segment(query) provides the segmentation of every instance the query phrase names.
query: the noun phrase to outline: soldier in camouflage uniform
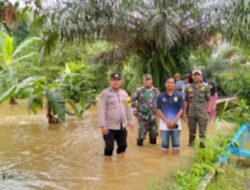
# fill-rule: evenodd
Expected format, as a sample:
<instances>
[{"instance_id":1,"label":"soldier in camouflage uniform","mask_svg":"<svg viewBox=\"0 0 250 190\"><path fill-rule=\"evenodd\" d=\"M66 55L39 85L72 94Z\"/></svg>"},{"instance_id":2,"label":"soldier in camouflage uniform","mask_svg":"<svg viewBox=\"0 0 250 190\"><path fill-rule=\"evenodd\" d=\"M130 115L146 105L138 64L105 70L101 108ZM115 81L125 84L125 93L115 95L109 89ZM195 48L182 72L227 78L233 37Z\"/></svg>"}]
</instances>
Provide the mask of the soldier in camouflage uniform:
<instances>
[{"instance_id":1,"label":"soldier in camouflage uniform","mask_svg":"<svg viewBox=\"0 0 250 190\"><path fill-rule=\"evenodd\" d=\"M188 118L189 134L189 145L191 146L194 144L197 126L197 123L199 127L200 147L202 148L206 147L205 146L204 140L206 136L207 123L208 119L207 106L209 107L210 93L209 87L208 86L203 84L201 80L202 78L202 72L197 69L193 71L193 78L194 82L193 84L188 86L185 90L185 99L184 114L184 118L186 117Z\"/></svg>"},{"instance_id":2,"label":"soldier in camouflage uniform","mask_svg":"<svg viewBox=\"0 0 250 190\"><path fill-rule=\"evenodd\" d=\"M137 144L138 146L142 146L147 132L149 132L150 143L152 144L156 144L156 139L158 132L157 133L156 112L156 106L157 98L159 94L159 90L153 86L152 76L149 74L145 74L143 77L143 86L137 89L135 93L133 93L132 98L132 106L135 110L135 116L137 117L139 126L138 127L138 131Z\"/></svg>"}]
</instances>

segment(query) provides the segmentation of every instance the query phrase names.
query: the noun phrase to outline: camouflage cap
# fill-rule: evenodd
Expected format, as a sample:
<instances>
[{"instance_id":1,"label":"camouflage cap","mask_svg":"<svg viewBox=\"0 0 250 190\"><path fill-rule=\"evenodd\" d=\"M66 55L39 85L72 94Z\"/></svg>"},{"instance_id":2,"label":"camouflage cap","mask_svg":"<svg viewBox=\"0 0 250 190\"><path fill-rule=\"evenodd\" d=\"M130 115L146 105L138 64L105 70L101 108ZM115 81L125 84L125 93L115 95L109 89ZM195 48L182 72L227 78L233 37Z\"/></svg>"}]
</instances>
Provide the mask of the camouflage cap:
<instances>
[{"instance_id":1,"label":"camouflage cap","mask_svg":"<svg viewBox=\"0 0 250 190\"><path fill-rule=\"evenodd\" d=\"M144 74L143 76L143 80L152 80L152 75L150 74Z\"/></svg>"},{"instance_id":2,"label":"camouflage cap","mask_svg":"<svg viewBox=\"0 0 250 190\"><path fill-rule=\"evenodd\" d=\"M181 74L177 73L176 72L175 77L180 77L180 75Z\"/></svg>"}]
</instances>

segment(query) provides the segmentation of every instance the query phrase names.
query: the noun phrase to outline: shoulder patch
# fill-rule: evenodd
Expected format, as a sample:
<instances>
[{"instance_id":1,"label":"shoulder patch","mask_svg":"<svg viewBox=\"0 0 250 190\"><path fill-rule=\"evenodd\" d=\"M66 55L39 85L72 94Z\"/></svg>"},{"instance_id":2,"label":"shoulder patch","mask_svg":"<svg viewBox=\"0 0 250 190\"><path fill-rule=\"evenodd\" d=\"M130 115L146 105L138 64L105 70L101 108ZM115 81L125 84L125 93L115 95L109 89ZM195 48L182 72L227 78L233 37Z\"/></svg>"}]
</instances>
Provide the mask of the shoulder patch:
<instances>
[{"instance_id":1,"label":"shoulder patch","mask_svg":"<svg viewBox=\"0 0 250 190\"><path fill-rule=\"evenodd\" d=\"M123 95L128 97L128 93L123 89L122 90Z\"/></svg>"},{"instance_id":2,"label":"shoulder patch","mask_svg":"<svg viewBox=\"0 0 250 190\"><path fill-rule=\"evenodd\" d=\"M188 92L192 92L193 90L193 88L192 87L188 87Z\"/></svg>"}]
</instances>

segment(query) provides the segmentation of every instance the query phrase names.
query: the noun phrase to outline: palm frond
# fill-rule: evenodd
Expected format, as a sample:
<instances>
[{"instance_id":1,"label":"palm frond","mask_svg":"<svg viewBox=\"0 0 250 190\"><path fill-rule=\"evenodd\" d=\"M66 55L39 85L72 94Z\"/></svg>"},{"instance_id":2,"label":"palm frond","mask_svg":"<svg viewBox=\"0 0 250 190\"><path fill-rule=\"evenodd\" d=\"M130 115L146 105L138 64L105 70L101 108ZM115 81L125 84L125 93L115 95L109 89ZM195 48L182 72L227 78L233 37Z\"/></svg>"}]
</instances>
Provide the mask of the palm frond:
<instances>
[{"instance_id":1,"label":"palm frond","mask_svg":"<svg viewBox=\"0 0 250 190\"><path fill-rule=\"evenodd\" d=\"M31 95L28 99L28 103L27 108L28 106L28 110L31 114L31 112L36 114L37 113L37 109L42 107L43 103L43 95Z\"/></svg>"},{"instance_id":2,"label":"palm frond","mask_svg":"<svg viewBox=\"0 0 250 190\"><path fill-rule=\"evenodd\" d=\"M6 91L2 94L0 96L0 104L5 101L11 97L15 94L16 86L12 86L11 88Z\"/></svg>"},{"instance_id":3,"label":"palm frond","mask_svg":"<svg viewBox=\"0 0 250 190\"><path fill-rule=\"evenodd\" d=\"M11 63L11 59L13 52L14 47L13 44L13 38L7 34L5 37L3 48L4 57L4 61L6 65L10 64Z\"/></svg>"},{"instance_id":4,"label":"palm frond","mask_svg":"<svg viewBox=\"0 0 250 190\"><path fill-rule=\"evenodd\" d=\"M41 39L37 37L33 37L31 38L30 38L21 43L14 51L12 55L13 58L17 55L22 51L23 51L23 49L31 45L36 41L38 41Z\"/></svg>"},{"instance_id":5,"label":"palm frond","mask_svg":"<svg viewBox=\"0 0 250 190\"><path fill-rule=\"evenodd\" d=\"M52 111L53 115L57 116L60 121L63 122L65 121L66 110L65 107L65 101L63 95L58 91L52 90L48 90L46 93L46 97L48 101L48 107L49 105Z\"/></svg>"}]
</instances>

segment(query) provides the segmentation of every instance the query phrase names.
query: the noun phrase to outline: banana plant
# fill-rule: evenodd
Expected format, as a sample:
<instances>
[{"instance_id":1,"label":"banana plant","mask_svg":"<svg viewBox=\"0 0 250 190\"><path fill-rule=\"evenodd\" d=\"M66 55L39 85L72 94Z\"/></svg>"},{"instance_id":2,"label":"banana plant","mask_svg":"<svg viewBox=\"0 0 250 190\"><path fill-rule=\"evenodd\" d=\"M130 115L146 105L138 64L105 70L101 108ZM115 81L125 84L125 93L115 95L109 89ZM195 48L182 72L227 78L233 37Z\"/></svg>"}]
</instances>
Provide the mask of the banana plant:
<instances>
[{"instance_id":1,"label":"banana plant","mask_svg":"<svg viewBox=\"0 0 250 190\"><path fill-rule=\"evenodd\" d=\"M67 114L72 115L80 116L83 114L84 110L88 109L94 102L94 96L95 92L96 92L91 83L91 76L89 76L84 68L74 63L70 63L69 66L67 63L65 68L65 72L61 74L57 80L55 82L63 94L65 99L65 103L70 106L72 111L71 112L67 111Z\"/></svg>"},{"instance_id":2,"label":"banana plant","mask_svg":"<svg viewBox=\"0 0 250 190\"><path fill-rule=\"evenodd\" d=\"M18 76L16 71L13 65L18 62L22 61L35 55L37 53L35 52L30 53L23 55L22 54L23 50L34 42L39 40L39 38L35 37L27 39L16 47L14 45L14 38L7 34L5 35L2 33L0 33L0 59L1 72L0 74L3 76L4 80L0 81L5 84L0 85L6 88L1 90L3 90L3 91L18 83ZM15 104L16 102L13 96L12 98L11 96L10 101L11 104Z\"/></svg>"},{"instance_id":3,"label":"banana plant","mask_svg":"<svg viewBox=\"0 0 250 190\"><path fill-rule=\"evenodd\" d=\"M48 123L52 123L65 122L66 115L71 115L81 116L85 109L89 108L94 102L94 91L88 81L88 77L85 76L81 73L73 73L68 66L66 69L55 81L49 83L46 77L39 76L35 76L29 77L23 81L17 84L13 85L6 91L0 95L0 104L5 101L14 96L20 93L27 95L28 101L28 107L29 112L33 113L37 113L37 110L41 108L46 103Z\"/></svg>"}]
</instances>

